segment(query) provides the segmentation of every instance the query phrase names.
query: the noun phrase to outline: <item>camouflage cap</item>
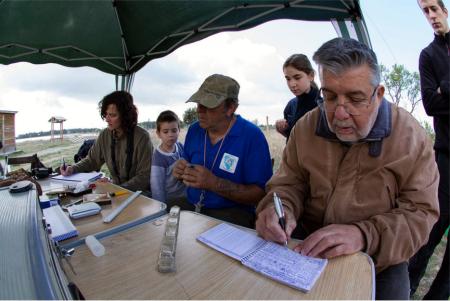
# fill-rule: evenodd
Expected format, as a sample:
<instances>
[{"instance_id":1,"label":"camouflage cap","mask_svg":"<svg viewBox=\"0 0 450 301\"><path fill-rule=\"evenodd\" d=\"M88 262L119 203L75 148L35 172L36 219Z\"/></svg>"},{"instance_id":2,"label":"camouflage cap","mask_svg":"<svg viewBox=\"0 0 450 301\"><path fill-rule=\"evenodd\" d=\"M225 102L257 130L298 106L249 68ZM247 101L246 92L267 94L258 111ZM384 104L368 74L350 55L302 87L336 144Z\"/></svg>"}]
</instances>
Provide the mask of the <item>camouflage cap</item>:
<instances>
[{"instance_id":1,"label":"camouflage cap","mask_svg":"<svg viewBox=\"0 0 450 301\"><path fill-rule=\"evenodd\" d=\"M237 81L230 77L219 74L213 74L206 78L196 93L195 93L185 102L195 102L204 106L211 109L216 107L220 105L224 100L229 99L233 99L238 104L238 96L240 87Z\"/></svg>"}]
</instances>

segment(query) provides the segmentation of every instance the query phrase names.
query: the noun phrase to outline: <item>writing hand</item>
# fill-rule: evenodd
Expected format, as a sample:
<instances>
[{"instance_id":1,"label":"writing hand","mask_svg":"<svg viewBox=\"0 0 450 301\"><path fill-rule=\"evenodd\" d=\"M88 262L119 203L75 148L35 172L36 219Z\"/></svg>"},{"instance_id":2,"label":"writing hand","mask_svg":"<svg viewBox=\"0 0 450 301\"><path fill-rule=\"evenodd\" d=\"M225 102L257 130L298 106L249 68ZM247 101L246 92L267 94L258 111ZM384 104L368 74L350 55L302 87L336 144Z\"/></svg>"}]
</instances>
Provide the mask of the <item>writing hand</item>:
<instances>
[{"instance_id":1,"label":"writing hand","mask_svg":"<svg viewBox=\"0 0 450 301\"><path fill-rule=\"evenodd\" d=\"M174 167L172 173L173 176L179 180L183 180L183 176L184 172L188 165L188 162L184 159L180 159L175 162Z\"/></svg>"},{"instance_id":2,"label":"writing hand","mask_svg":"<svg viewBox=\"0 0 450 301\"><path fill-rule=\"evenodd\" d=\"M60 169L61 175L65 176L69 176L73 174L74 171L72 166L69 165L63 166L64 165L60 166Z\"/></svg>"},{"instance_id":3,"label":"writing hand","mask_svg":"<svg viewBox=\"0 0 450 301\"><path fill-rule=\"evenodd\" d=\"M256 230L258 234L266 240L283 243L289 239L292 232L296 226L296 222L295 218L293 214L288 208L284 207L285 216L286 220L286 231L285 233L279 224L279 219L277 215L273 206L269 206L258 214L256 224Z\"/></svg>"},{"instance_id":4,"label":"writing hand","mask_svg":"<svg viewBox=\"0 0 450 301\"><path fill-rule=\"evenodd\" d=\"M350 225L332 224L318 230L309 235L304 241L294 248L294 251L300 252L303 255L314 257L331 258L343 255L352 254L362 250L365 246L365 240L362 233L358 227L354 225Z\"/></svg>"}]
</instances>

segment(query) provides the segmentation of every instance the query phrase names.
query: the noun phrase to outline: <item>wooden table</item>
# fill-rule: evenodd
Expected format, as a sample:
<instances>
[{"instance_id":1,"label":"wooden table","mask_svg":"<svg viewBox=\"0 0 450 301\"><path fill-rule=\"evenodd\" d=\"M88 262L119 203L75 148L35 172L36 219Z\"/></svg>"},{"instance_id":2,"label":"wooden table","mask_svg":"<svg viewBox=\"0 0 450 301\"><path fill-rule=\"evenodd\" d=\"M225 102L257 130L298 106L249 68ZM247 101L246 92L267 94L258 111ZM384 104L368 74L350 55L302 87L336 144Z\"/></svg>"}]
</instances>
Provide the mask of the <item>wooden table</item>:
<instances>
[{"instance_id":1,"label":"wooden table","mask_svg":"<svg viewBox=\"0 0 450 301\"><path fill-rule=\"evenodd\" d=\"M112 198L112 205L102 206L102 210L99 214L77 219L70 219L79 232L78 236L60 242L63 246L71 247L80 245L84 242L84 238L89 235L94 235L98 238L104 237L123 230L165 214L166 204L141 195L138 197L129 205L110 223L104 223L103 218L107 216L113 209L117 207L130 196L134 192L128 194ZM113 192L125 189L112 183L101 183L97 182L95 192L100 193ZM56 189L62 190L63 186L55 181L46 180L40 182L44 192L52 191ZM81 198L82 197L69 197L63 199L62 204Z\"/></svg>"},{"instance_id":2,"label":"wooden table","mask_svg":"<svg viewBox=\"0 0 450 301\"><path fill-rule=\"evenodd\" d=\"M329 263L312 290L306 294L267 278L243 266L240 262L212 249L196 240L197 236L221 221L193 212L181 211L176 258L177 272L165 274L157 272L157 263L159 251L165 227L165 222L167 215L114 235L100 240L107 250L103 257L95 257L85 245L77 248L71 261L77 274L75 276L66 265L66 275L76 284L87 299L374 299L374 268L370 257L363 253L358 253L329 260ZM295 246L295 241L290 241L290 247Z\"/></svg>"}]
</instances>

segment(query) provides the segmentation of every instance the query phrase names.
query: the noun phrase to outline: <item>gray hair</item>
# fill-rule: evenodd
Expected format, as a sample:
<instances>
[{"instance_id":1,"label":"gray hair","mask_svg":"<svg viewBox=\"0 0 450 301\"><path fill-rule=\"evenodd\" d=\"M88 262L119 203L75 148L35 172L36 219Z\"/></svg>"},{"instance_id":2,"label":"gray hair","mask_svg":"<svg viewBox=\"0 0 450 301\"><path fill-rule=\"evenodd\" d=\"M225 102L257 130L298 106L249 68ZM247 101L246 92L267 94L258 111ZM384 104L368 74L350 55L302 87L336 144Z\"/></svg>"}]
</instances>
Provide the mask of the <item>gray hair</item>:
<instances>
[{"instance_id":1,"label":"gray hair","mask_svg":"<svg viewBox=\"0 0 450 301\"><path fill-rule=\"evenodd\" d=\"M335 38L323 44L313 55L313 59L319 67L336 75L341 74L351 68L358 67L367 64L372 72L372 85L375 87L379 85L381 81L381 74L376 55L373 50L363 43L353 39L339 38Z\"/></svg>"}]
</instances>

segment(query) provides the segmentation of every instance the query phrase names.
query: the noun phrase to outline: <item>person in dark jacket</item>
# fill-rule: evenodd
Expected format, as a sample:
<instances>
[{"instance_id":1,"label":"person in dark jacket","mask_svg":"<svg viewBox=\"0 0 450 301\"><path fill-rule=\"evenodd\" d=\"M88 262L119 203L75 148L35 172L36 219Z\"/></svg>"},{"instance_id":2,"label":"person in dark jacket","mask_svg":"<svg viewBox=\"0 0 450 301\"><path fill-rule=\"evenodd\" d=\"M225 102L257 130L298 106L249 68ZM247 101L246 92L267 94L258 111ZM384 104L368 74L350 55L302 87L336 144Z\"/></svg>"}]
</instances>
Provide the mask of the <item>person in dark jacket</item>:
<instances>
[{"instance_id":1,"label":"person in dark jacket","mask_svg":"<svg viewBox=\"0 0 450 301\"><path fill-rule=\"evenodd\" d=\"M450 50L448 16L448 11L442 0L418 0L419 5L426 18L432 27L435 34L434 39L427 47L422 50L419 60L419 69L422 99L426 113L433 118L434 128L436 136L434 145L436 160L438 166L440 177L438 194L440 209L440 215L439 219L431 231L428 242L422 247L410 261L409 270L412 296L415 292L426 269L429 260L435 248L439 244L449 224L449 126L450 99L449 95L450 81L449 77L450 69ZM447 244L442 264L438 273L424 299L449 299L449 242L447 236Z\"/></svg>"},{"instance_id":2,"label":"person in dark jacket","mask_svg":"<svg viewBox=\"0 0 450 301\"><path fill-rule=\"evenodd\" d=\"M288 87L295 97L289 101L284 110L284 119L277 120L275 125L277 131L288 139L292 128L301 117L309 111L317 107L316 101L319 95L319 91L317 85L314 81L315 72L307 56L303 54L293 54L287 59L283 65L283 71Z\"/></svg>"}]
</instances>

